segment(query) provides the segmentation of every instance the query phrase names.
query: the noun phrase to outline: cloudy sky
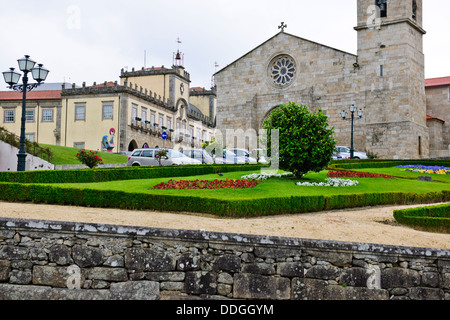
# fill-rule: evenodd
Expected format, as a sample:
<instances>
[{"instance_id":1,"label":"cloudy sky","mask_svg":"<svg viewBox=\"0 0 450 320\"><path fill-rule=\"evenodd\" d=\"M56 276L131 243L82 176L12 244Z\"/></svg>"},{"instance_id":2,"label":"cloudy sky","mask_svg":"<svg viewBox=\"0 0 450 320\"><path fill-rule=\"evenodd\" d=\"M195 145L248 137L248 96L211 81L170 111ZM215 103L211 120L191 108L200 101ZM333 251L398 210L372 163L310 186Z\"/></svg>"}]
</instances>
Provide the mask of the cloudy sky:
<instances>
[{"instance_id":1,"label":"cloudy sky","mask_svg":"<svg viewBox=\"0 0 450 320\"><path fill-rule=\"evenodd\" d=\"M184 64L191 77L191 86L210 87L212 73L224 67L277 33L281 21L287 24L286 32L355 54L357 50L356 33L353 28L356 24L356 0L337 1L333 0L228 0L224 1L212 0L121 0L20 0L16 1L0 0L0 72L17 66L16 60L26 54L49 69L50 73L47 82L69 82L78 84L119 80L120 70L156 66L172 66L174 53L178 47L184 54ZM450 20L447 16L450 11L450 0L424 0L424 28L427 32L424 38L427 78L450 76L450 43L448 36ZM2 91L7 86L0 84ZM179 37L181 44L176 43Z\"/></svg>"}]
</instances>

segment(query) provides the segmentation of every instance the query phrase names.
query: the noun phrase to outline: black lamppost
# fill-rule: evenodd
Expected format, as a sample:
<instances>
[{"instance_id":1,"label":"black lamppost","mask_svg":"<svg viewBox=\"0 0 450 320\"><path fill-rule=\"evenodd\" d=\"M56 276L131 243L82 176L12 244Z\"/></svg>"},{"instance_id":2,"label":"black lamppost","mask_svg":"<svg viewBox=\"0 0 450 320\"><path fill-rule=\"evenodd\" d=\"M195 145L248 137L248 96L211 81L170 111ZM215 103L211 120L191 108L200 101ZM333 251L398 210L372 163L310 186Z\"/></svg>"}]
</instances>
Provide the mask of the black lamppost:
<instances>
[{"instance_id":1,"label":"black lamppost","mask_svg":"<svg viewBox=\"0 0 450 320\"><path fill-rule=\"evenodd\" d=\"M10 68L10 70L3 72L4 80L10 86L7 88L22 92L22 110L21 123L20 146L19 153L17 154L18 160L17 171L25 171L26 158L25 145L25 134L26 112L26 92L32 90L41 84L46 78L49 72L47 69L43 68L43 64L38 64L38 67L35 67L36 62L30 59L29 55L25 55L24 57L18 60L19 69L24 73L22 80L23 84L16 84L20 81L21 74L15 71L14 68ZM32 72L33 79L37 81L37 83L28 84L28 73Z\"/></svg>"},{"instance_id":2,"label":"black lamppost","mask_svg":"<svg viewBox=\"0 0 450 320\"><path fill-rule=\"evenodd\" d=\"M349 109L351 113L351 140L350 155L350 159L353 159L354 157L354 144L353 140L354 128L354 115L357 109L353 104L349 107ZM364 113L362 109L360 109L357 113L358 119L360 119L363 117ZM343 120L346 120L348 114L344 109L341 113Z\"/></svg>"}]
</instances>

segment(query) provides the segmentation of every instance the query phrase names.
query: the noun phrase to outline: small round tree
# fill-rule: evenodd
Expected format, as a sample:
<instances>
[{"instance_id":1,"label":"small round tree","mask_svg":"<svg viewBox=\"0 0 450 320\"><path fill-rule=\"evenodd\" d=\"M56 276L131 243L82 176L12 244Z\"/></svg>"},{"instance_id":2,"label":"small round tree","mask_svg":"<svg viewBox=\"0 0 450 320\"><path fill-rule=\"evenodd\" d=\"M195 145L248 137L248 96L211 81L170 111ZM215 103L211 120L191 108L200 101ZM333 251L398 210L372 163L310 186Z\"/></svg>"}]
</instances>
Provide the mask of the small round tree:
<instances>
[{"instance_id":1,"label":"small round tree","mask_svg":"<svg viewBox=\"0 0 450 320\"><path fill-rule=\"evenodd\" d=\"M327 116L320 110L316 113L309 111L306 105L299 105L291 102L287 105L281 105L272 112L268 118L263 121L263 128L267 130L267 141L271 142L271 130L275 129L279 129L279 168L291 172L299 179L305 174L310 171L318 172L324 169L332 159L332 157L336 143L333 137L334 129L329 127ZM268 152L271 153L270 142L268 145Z\"/></svg>"}]
</instances>

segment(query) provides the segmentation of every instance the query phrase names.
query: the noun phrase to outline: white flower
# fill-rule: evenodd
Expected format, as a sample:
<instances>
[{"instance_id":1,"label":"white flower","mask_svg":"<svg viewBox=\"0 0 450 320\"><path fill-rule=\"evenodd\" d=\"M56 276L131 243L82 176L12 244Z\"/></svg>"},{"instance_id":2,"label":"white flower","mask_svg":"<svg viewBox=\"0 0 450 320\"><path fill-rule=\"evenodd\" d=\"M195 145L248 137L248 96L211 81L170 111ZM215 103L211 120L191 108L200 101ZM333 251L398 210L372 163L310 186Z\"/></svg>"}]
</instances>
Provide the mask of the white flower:
<instances>
[{"instance_id":1,"label":"white flower","mask_svg":"<svg viewBox=\"0 0 450 320\"><path fill-rule=\"evenodd\" d=\"M258 180L266 180L272 177L288 177L293 176L293 174L288 172L286 173L276 174L278 173L270 173L263 172L259 173L255 173L247 175L242 176L241 179Z\"/></svg>"},{"instance_id":2,"label":"white flower","mask_svg":"<svg viewBox=\"0 0 450 320\"><path fill-rule=\"evenodd\" d=\"M346 179L332 178L328 178L327 177L326 182L315 183L303 182L304 183L299 182L295 183L299 186L315 186L334 187L346 187L355 186L359 184L359 182L355 180Z\"/></svg>"}]
</instances>

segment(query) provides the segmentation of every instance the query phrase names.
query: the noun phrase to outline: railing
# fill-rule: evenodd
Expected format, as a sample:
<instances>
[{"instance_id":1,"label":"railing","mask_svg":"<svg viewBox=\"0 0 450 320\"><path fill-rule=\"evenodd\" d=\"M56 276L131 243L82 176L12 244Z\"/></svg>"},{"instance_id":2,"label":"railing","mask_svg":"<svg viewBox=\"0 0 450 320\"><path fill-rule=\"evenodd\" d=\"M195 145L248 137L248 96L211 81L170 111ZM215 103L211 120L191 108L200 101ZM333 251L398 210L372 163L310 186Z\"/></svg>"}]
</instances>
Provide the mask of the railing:
<instances>
[{"instance_id":1,"label":"railing","mask_svg":"<svg viewBox=\"0 0 450 320\"><path fill-rule=\"evenodd\" d=\"M32 142L27 139L25 141L25 148L26 152L30 154L38 157L51 163L53 158L53 152L48 148L44 148L40 146L37 142ZM13 146L19 149L20 145L20 138L16 135L8 131L4 128L0 126L0 140Z\"/></svg>"}]
</instances>

